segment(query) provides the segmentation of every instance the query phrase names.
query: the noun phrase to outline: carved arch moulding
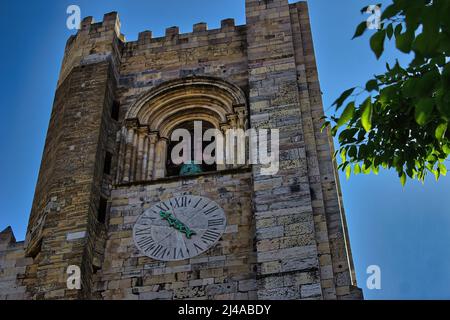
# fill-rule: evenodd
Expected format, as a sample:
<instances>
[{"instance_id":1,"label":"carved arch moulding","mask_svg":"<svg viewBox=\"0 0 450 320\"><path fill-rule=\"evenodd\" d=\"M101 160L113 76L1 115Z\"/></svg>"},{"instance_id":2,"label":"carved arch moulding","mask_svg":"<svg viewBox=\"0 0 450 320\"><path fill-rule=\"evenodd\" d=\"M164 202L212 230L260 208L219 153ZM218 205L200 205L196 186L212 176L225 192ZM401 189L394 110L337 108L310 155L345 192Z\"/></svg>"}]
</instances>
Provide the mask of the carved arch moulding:
<instances>
[{"instance_id":1,"label":"carved arch moulding","mask_svg":"<svg viewBox=\"0 0 450 320\"><path fill-rule=\"evenodd\" d=\"M170 136L173 129L183 123L191 121L205 121L224 133L227 128L247 129L248 125L247 116L247 105L245 93L237 86L221 79L206 77L188 77L163 83L140 96L127 112L121 129L118 134L118 158L116 183L128 183L154 180L166 177L166 169L167 153Z\"/></svg>"}]
</instances>

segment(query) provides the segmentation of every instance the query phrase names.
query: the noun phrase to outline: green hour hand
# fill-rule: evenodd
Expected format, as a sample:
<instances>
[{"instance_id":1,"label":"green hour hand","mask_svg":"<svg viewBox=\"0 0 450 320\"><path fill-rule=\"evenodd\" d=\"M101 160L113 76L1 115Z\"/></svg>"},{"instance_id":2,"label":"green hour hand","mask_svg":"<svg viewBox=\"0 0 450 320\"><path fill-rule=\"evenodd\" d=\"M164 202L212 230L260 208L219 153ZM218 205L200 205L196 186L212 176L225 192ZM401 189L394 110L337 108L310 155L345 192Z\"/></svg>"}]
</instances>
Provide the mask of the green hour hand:
<instances>
[{"instance_id":1,"label":"green hour hand","mask_svg":"<svg viewBox=\"0 0 450 320\"><path fill-rule=\"evenodd\" d=\"M162 219L168 221L169 225L180 232L185 234L188 239L191 239L192 235L196 235L196 232L192 230L187 226L179 220L174 217L170 212L166 212L162 211L161 210L160 215Z\"/></svg>"}]
</instances>

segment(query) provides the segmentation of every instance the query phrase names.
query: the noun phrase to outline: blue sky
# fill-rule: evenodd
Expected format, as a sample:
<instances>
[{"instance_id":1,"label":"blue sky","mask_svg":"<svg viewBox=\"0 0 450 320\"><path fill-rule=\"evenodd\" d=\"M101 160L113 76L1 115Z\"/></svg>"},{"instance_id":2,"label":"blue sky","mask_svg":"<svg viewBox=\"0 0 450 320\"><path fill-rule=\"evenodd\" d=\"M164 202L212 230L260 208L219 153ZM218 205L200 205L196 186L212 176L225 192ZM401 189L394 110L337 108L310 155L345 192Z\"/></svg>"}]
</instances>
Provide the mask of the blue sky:
<instances>
[{"instance_id":1,"label":"blue sky","mask_svg":"<svg viewBox=\"0 0 450 320\"><path fill-rule=\"evenodd\" d=\"M2 170L0 178L0 230L11 224L18 239L24 238L42 153L58 75L66 40L73 32L66 29L66 8L71 4L80 5L83 16L92 15L98 21L108 11L118 11L122 21L122 31L130 41L137 39L138 32L149 29L157 36L163 35L166 27L178 25L182 32L190 32L193 24L202 21L207 22L210 28L219 28L221 19L233 17L239 25L245 23L244 0L129 0L89 1L85 0L19 1L1 0L0 25L2 31L2 49L0 53L0 85L2 96L0 108L2 123L0 127L0 166ZM450 176L436 183L431 176L425 184L410 182L403 189L394 172L383 172L378 176L356 176L347 181L341 177L354 261L359 284L368 299L450 299L450 195ZM309 0L313 34L324 101L326 111L344 89L365 83L373 74L382 72L386 61L393 61L399 55L391 47L379 62L369 49L367 40L370 33L361 39L350 41L356 26L363 18L358 9L372 1L339 0ZM366 285L366 268L371 265L380 265L382 273L382 290L367 290ZM409 57L401 56L400 61L406 63Z\"/></svg>"}]
</instances>

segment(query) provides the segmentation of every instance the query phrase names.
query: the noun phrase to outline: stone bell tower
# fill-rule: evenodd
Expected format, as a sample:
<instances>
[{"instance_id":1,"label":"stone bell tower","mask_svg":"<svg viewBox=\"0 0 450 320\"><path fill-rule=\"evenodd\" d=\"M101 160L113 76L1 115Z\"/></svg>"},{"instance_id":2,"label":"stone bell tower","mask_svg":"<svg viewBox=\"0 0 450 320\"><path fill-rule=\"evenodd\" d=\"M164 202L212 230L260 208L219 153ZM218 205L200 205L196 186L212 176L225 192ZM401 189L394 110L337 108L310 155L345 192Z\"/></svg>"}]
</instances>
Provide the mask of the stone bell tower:
<instances>
[{"instance_id":1,"label":"stone bell tower","mask_svg":"<svg viewBox=\"0 0 450 320\"><path fill-rule=\"evenodd\" d=\"M191 33L180 33L178 27L169 27L164 37L154 38L151 31L140 32L138 40L127 42L121 33L118 13L107 13L99 24L90 17L84 19L77 34L68 39L57 89L25 243L16 243L11 230L7 229L0 241L0 253L7 257L8 266L21 264L13 279L14 289L4 295L32 299L358 299L363 297L356 283L338 177L332 157L333 148L329 133L320 131L323 109L306 2L288 4L288 0L246 0L246 25L236 26L233 19L222 20L220 29L209 30L205 23L196 23ZM178 128L188 128L193 121L201 121L220 132L230 129L279 129L279 171L273 175L261 175L261 165L244 164L217 165L189 175L180 174L170 161L171 133ZM79 267L82 287L78 291L67 287L69 266ZM176 225L185 235L169 227Z\"/></svg>"}]
</instances>

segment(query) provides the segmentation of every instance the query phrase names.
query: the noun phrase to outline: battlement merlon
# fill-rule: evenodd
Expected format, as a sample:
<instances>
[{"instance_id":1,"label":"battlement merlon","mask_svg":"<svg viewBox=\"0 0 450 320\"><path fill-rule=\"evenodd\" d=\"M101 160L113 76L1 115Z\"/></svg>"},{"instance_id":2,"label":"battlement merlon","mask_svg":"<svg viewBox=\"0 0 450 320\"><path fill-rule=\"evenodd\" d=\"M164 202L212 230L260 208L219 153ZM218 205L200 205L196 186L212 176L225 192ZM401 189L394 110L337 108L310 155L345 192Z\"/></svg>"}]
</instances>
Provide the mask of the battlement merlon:
<instances>
[{"instance_id":1,"label":"battlement merlon","mask_svg":"<svg viewBox=\"0 0 450 320\"><path fill-rule=\"evenodd\" d=\"M117 12L112 12L104 14L103 21L99 23L96 24L92 16L85 17L80 24L80 31L91 31L91 28L100 26L104 28L102 31L109 31L114 30L117 36L120 38L122 34L121 33L121 25L119 16Z\"/></svg>"},{"instance_id":2,"label":"battlement merlon","mask_svg":"<svg viewBox=\"0 0 450 320\"><path fill-rule=\"evenodd\" d=\"M221 35L240 34L246 30L246 26L235 26L235 19L229 18L221 20L221 28L208 30L208 26L205 22L201 22L194 24L190 33L180 33L179 26L174 26L167 28L163 37L154 38L152 31L147 30L139 33L138 40L127 42L124 35L120 31L121 23L117 12L112 12L104 15L103 21L98 23L95 22L92 16L85 17L80 24L80 28L76 35L71 36L67 42L58 85L60 85L74 67L95 63L111 59L114 70L119 70L121 49L125 47L129 50L137 47L141 48L150 45L149 49L153 46L166 46L189 45L192 39L194 41L199 37L210 40L220 37Z\"/></svg>"},{"instance_id":3,"label":"battlement merlon","mask_svg":"<svg viewBox=\"0 0 450 320\"><path fill-rule=\"evenodd\" d=\"M14 244L16 243L16 239L13 232L12 228L9 226L4 230L0 232L0 250L4 250L5 249L12 244Z\"/></svg>"},{"instance_id":4,"label":"battlement merlon","mask_svg":"<svg viewBox=\"0 0 450 320\"><path fill-rule=\"evenodd\" d=\"M91 16L86 17L81 21L79 30L76 35L72 35L67 41L63 60L59 79L58 86L61 84L73 68L79 66L103 61L111 59L113 63L113 69L119 61L119 49L120 43L125 41L125 37L120 31L121 26L119 16L117 12L111 12L104 15L102 22L96 23Z\"/></svg>"},{"instance_id":5,"label":"battlement merlon","mask_svg":"<svg viewBox=\"0 0 450 320\"><path fill-rule=\"evenodd\" d=\"M198 37L213 37L220 33L227 34L235 32L245 29L246 25L238 26L235 25L235 20L229 18L221 21L221 27L216 29L208 29L207 23L201 22L194 24L192 28L192 32L186 33L180 33L180 29L178 26L174 26L166 28L164 37L153 37L152 31L147 30L139 33L138 39L135 41L128 41L124 42L125 47L132 48L136 46L140 46L161 43L165 46L171 46L188 43L192 40L194 41L198 39Z\"/></svg>"}]
</instances>

